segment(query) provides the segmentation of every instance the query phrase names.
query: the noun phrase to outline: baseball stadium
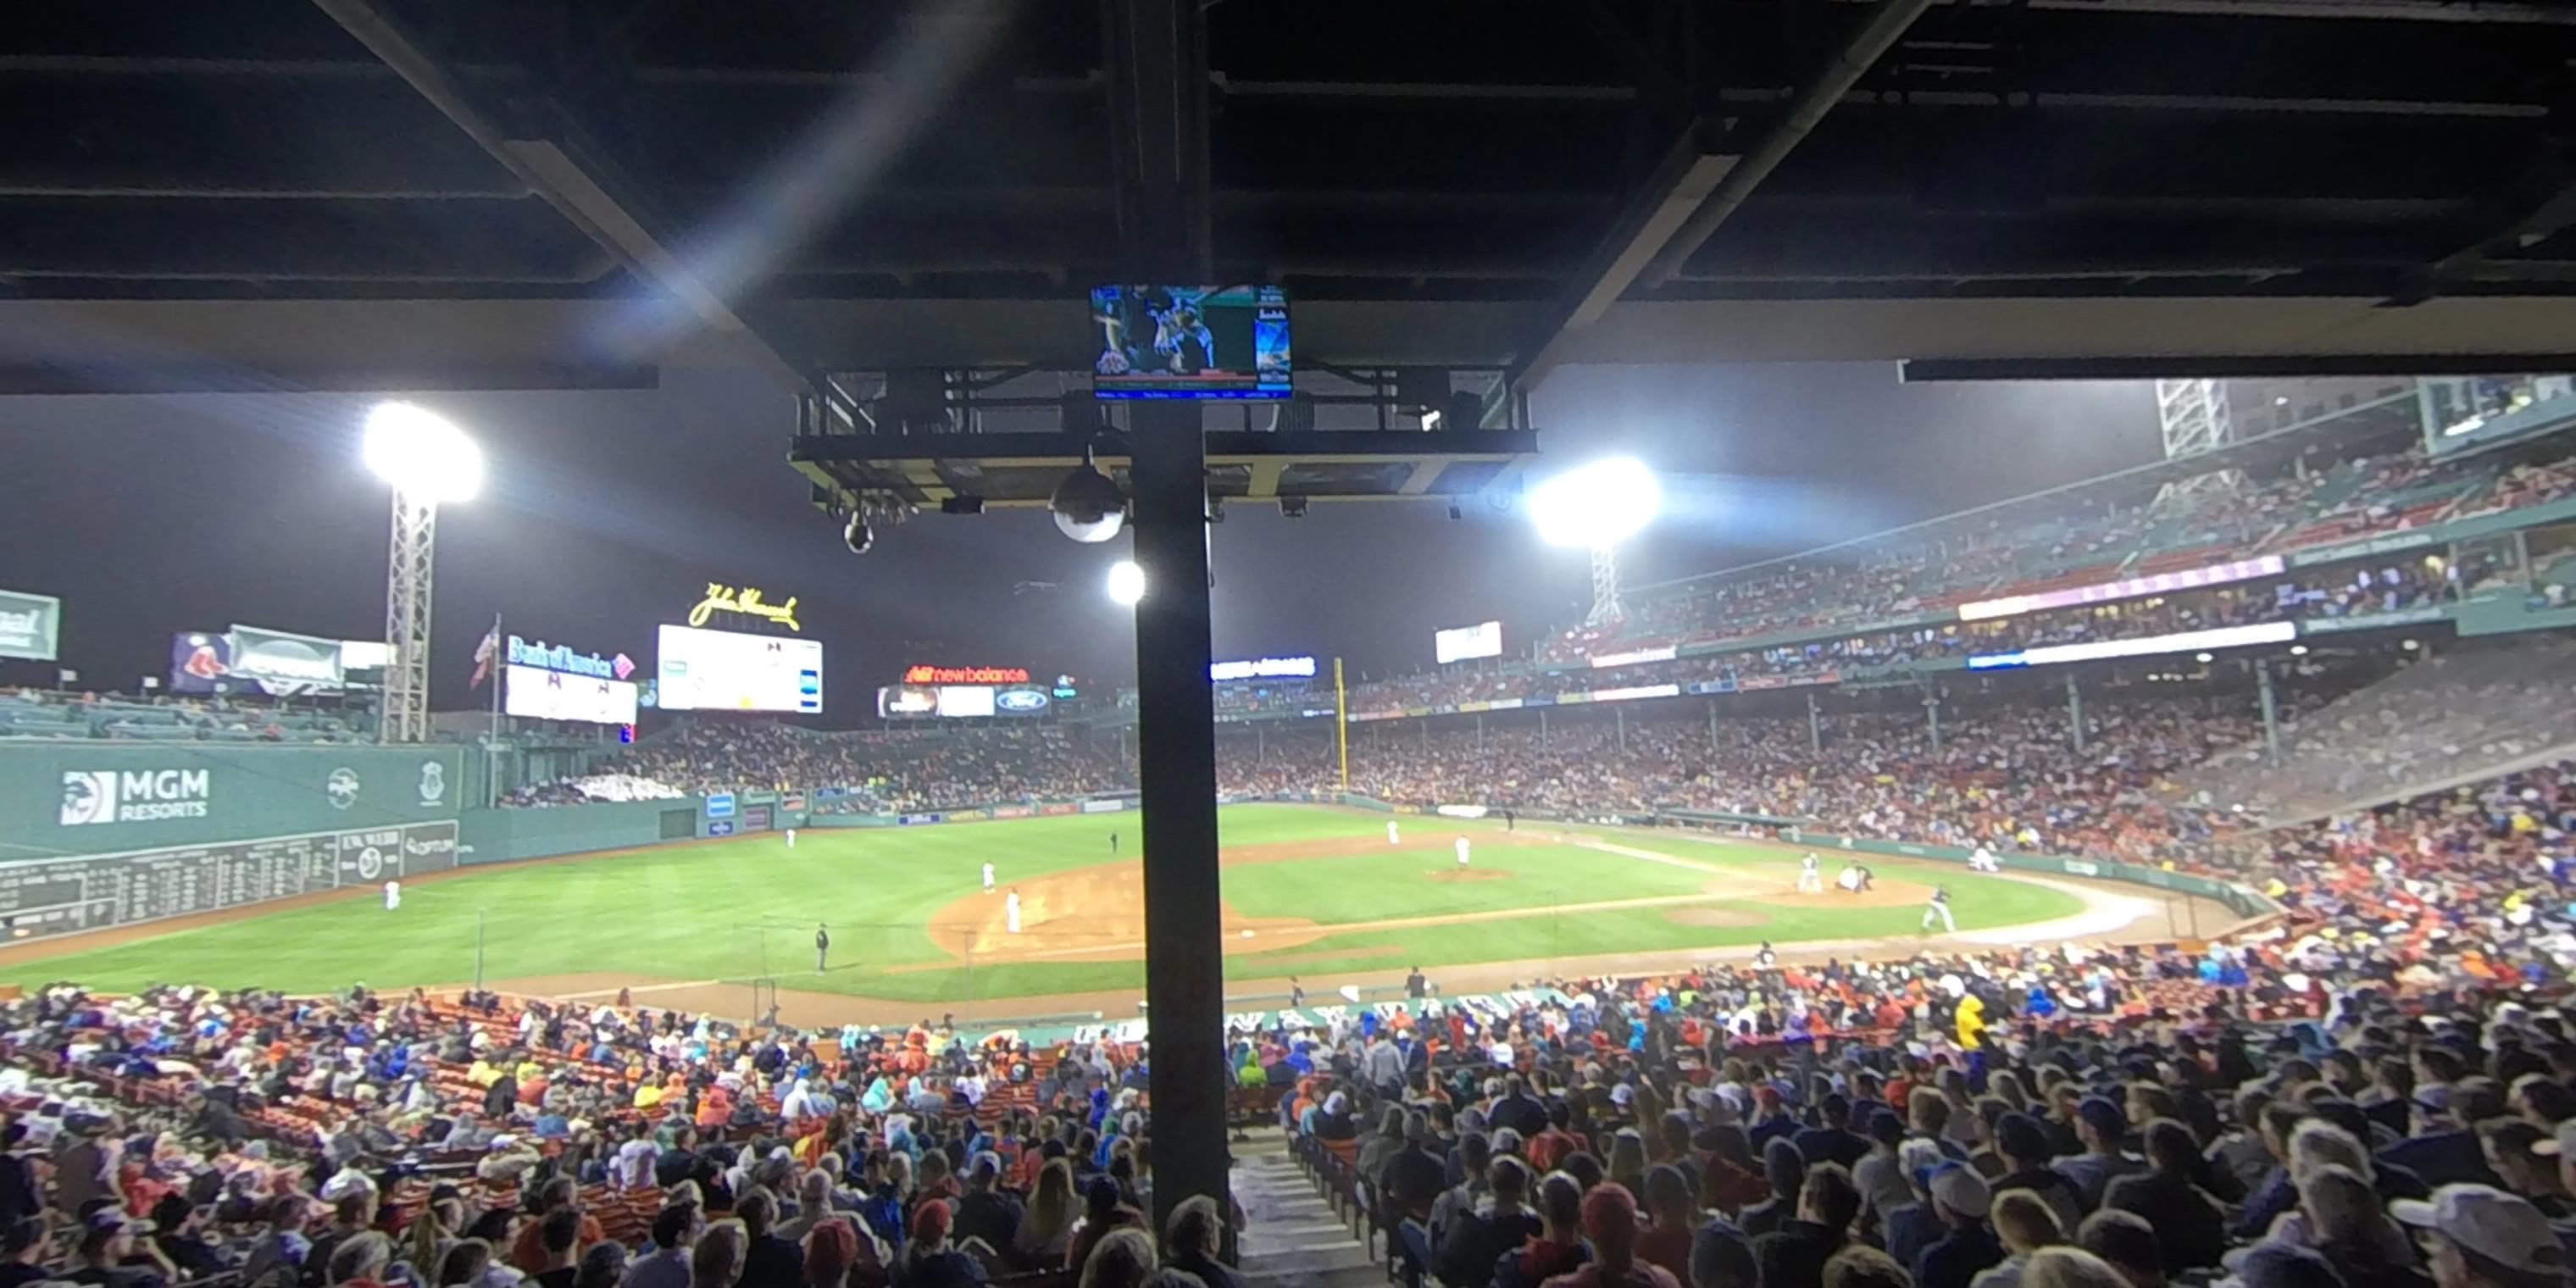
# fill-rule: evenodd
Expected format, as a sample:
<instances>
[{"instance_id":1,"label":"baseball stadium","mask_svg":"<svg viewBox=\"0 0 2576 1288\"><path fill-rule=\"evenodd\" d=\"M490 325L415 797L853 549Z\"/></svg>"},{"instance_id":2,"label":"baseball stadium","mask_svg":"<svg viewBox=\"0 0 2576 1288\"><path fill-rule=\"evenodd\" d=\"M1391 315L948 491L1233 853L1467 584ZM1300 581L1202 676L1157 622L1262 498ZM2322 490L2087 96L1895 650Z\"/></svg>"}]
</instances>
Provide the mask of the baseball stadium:
<instances>
[{"instance_id":1,"label":"baseball stadium","mask_svg":"<svg viewBox=\"0 0 2576 1288\"><path fill-rule=\"evenodd\" d=\"M2576 348L2576 8L2528 0L1617 0L1557 6L1012 0L333 0L155 5L30 5L0 36L15 144L0 189L0 1288L2576 1288Z\"/></svg>"}]
</instances>

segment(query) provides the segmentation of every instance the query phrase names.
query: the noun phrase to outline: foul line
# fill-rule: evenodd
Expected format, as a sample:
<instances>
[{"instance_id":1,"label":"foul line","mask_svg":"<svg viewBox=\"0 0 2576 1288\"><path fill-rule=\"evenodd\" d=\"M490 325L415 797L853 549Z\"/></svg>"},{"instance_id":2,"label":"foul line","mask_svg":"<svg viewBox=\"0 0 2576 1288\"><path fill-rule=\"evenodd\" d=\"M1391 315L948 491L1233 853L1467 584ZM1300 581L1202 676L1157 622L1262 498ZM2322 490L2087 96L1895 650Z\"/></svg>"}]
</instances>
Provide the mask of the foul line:
<instances>
[{"instance_id":1,"label":"foul line","mask_svg":"<svg viewBox=\"0 0 2576 1288\"><path fill-rule=\"evenodd\" d=\"M1741 868L1701 862L1597 839L1576 839L1572 843L1578 847L1619 855L1625 857L1778 886L1794 886L1794 880L1748 871Z\"/></svg>"}]
</instances>

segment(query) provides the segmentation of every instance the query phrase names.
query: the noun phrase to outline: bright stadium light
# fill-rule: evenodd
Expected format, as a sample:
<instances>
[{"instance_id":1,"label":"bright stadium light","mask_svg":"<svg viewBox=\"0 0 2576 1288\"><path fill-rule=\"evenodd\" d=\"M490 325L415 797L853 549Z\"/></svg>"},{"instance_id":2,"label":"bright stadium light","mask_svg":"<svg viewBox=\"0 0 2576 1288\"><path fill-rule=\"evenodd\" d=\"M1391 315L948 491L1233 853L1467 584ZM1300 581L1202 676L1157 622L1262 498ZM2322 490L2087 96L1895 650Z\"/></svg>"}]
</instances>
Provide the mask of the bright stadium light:
<instances>
[{"instance_id":1,"label":"bright stadium light","mask_svg":"<svg viewBox=\"0 0 2576 1288\"><path fill-rule=\"evenodd\" d=\"M1112 566L1108 572L1106 584L1108 596L1113 602L1122 606L1135 606L1145 594L1145 578L1141 567L1132 560L1121 560Z\"/></svg>"},{"instance_id":2,"label":"bright stadium light","mask_svg":"<svg viewBox=\"0 0 2576 1288\"><path fill-rule=\"evenodd\" d=\"M437 515L441 503L465 501L479 492L484 473L483 457L475 442L445 417L410 403L391 401L377 404L366 416L360 447L365 465L392 488L392 535L389 550L385 639L392 649L392 662L385 668L380 709L380 740L389 745L424 742L428 735L430 628Z\"/></svg>"},{"instance_id":3,"label":"bright stadium light","mask_svg":"<svg viewBox=\"0 0 2576 1288\"><path fill-rule=\"evenodd\" d=\"M1635 535L1656 517L1662 494L1653 472L1635 458L1613 457L1591 463L1548 479L1528 494L1528 512L1542 539L1553 545L1601 549Z\"/></svg>"},{"instance_id":4,"label":"bright stadium light","mask_svg":"<svg viewBox=\"0 0 2576 1288\"><path fill-rule=\"evenodd\" d=\"M368 468L403 496L430 505L469 500L480 490L485 466L479 447L448 419L411 403L391 401L378 404L367 414L361 454Z\"/></svg>"}]
</instances>

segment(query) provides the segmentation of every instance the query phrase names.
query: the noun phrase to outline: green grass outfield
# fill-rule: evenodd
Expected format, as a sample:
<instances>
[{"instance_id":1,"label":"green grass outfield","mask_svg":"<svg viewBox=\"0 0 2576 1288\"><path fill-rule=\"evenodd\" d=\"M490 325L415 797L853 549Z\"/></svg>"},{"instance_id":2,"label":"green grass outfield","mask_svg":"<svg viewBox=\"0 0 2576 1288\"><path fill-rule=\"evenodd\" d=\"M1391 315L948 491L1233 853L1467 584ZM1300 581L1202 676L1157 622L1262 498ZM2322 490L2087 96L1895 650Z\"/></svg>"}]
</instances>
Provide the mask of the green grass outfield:
<instances>
[{"instance_id":1,"label":"green grass outfield","mask_svg":"<svg viewBox=\"0 0 2576 1288\"><path fill-rule=\"evenodd\" d=\"M1003 884L1110 862L1108 834L1120 834L1120 861L1135 863L1142 817L1129 813L898 829L804 829L793 851L774 833L598 858L514 865L408 887L396 913L365 896L231 920L92 951L0 964L0 982L31 985L62 978L117 991L163 981L324 992L359 981L380 990L473 979L478 912L484 920L486 979L603 972L686 982L774 976L790 987L908 1001L1012 997L1142 987L1140 960L964 965L924 930L933 913L976 890L980 863L994 861ZM1795 870L1785 851L1639 831L1604 834L1618 844L1720 869L1704 871L1568 844L1480 847L1474 863L1509 879L1431 883L1446 854L1384 849L1384 817L1302 806L1242 805L1222 811L1225 846L1349 840L1347 854L1228 867L1224 897L1238 914L1355 927L1293 949L1258 951L1256 939L1229 943L1229 975L1242 979L1722 945L1900 935L1917 929L1920 907L1795 908L1736 901L1771 918L1759 927L1683 925L1664 906L1557 913L1568 904L1693 894L1731 869L1785 875ZM2061 890L1945 870L1962 930L2040 921L2079 912L2080 902ZM811 935L818 920L833 926L832 971L812 974ZM1446 914L1490 914L1508 919L1394 928L1369 923ZM1410 816L1400 823L1417 836L1494 829Z\"/></svg>"}]
</instances>

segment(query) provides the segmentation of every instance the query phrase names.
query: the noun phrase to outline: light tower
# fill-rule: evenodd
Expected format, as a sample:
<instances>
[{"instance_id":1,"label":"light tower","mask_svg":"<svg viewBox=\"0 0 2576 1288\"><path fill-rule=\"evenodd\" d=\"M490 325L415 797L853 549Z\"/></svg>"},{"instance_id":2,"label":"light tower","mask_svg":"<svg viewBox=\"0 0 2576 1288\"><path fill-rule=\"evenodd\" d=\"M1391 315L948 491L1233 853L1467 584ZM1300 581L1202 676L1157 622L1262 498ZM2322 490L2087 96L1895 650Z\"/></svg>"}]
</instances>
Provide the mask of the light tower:
<instances>
[{"instance_id":1,"label":"light tower","mask_svg":"<svg viewBox=\"0 0 2576 1288\"><path fill-rule=\"evenodd\" d=\"M1636 534L1654 519L1660 507L1660 487L1652 471L1633 458L1618 457L1594 462L1549 479L1531 490L1528 497L1529 513L1542 539L1552 545L1585 547L1590 551L1593 599L1585 621L1587 627L1607 626L1626 616L1619 587L1617 544Z\"/></svg>"},{"instance_id":2,"label":"light tower","mask_svg":"<svg viewBox=\"0 0 2576 1288\"><path fill-rule=\"evenodd\" d=\"M2215 379L2156 380L2155 388L2164 456L2168 461L2182 459L2234 444L2236 437L2226 383ZM2212 493L2232 493L2240 488L2243 476L2236 470L2210 471L2164 484L2155 502L2159 510L2173 511Z\"/></svg>"},{"instance_id":3,"label":"light tower","mask_svg":"<svg viewBox=\"0 0 2576 1288\"><path fill-rule=\"evenodd\" d=\"M392 488L392 520L387 583L386 638L392 654L386 668L379 738L385 744L420 743L428 734L428 676L436 519L440 503L469 500L481 487L484 461L476 444L447 419L410 403L385 402L372 409L366 420L362 452L367 467Z\"/></svg>"}]
</instances>

